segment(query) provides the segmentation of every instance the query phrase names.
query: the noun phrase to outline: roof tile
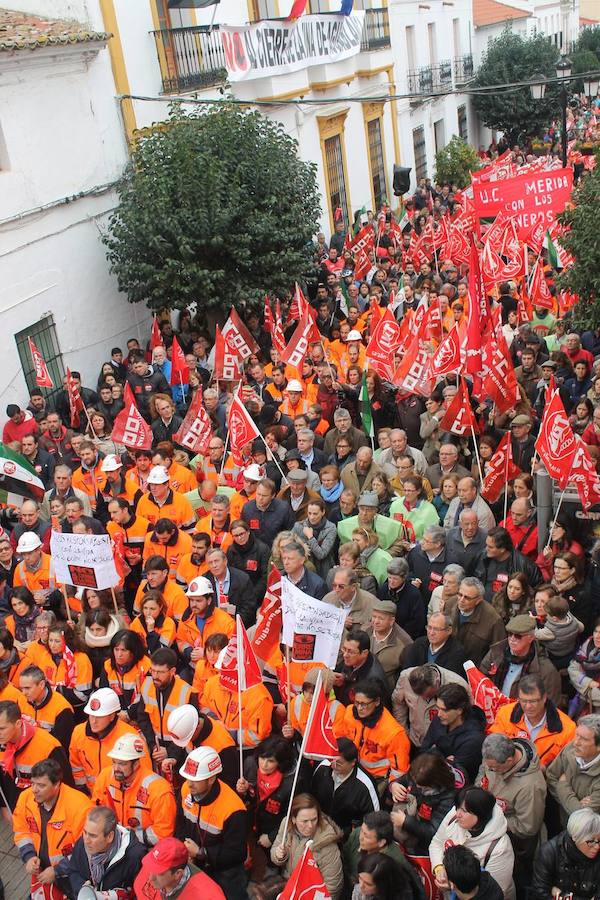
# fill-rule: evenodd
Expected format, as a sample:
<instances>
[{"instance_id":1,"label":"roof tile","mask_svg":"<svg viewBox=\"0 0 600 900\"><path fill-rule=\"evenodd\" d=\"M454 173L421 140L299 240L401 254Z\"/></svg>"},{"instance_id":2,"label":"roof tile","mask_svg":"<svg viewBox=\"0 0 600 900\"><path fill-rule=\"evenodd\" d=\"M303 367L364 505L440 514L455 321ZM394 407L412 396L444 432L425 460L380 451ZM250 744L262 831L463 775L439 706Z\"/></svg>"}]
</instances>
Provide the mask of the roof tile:
<instances>
[{"instance_id":1,"label":"roof tile","mask_svg":"<svg viewBox=\"0 0 600 900\"><path fill-rule=\"evenodd\" d=\"M42 48L47 46L109 40L111 35L105 32L99 32L91 30L82 23L74 20L50 19L7 9L0 9L0 52Z\"/></svg>"},{"instance_id":2,"label":"roof tile","mask_svg":"<svg viewBox=\"0 0 600 900\"><path fill-rule=\"evenodd\" d=\"M495 0L473 0L473 20L475 27L482 27L494 24L499 24L505 21L523 18L527 18L531 13L525 10L502 3Z\"/></svg>"}]
</instances>

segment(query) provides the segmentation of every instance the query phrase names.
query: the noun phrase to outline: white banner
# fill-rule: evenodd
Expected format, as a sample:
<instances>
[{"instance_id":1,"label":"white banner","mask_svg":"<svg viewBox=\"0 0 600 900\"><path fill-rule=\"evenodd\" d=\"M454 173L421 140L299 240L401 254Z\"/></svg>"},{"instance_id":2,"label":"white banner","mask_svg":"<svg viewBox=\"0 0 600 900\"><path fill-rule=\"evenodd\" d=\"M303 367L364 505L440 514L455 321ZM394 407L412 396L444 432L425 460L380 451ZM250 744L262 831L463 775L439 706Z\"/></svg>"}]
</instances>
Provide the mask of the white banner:
<instances>
[{"instance_id":1,"label":"white banner","mask_svg":"<svg viewBox=\"0 0 600 900\"><path fill-rule=\"evenodd\" d=\"M296 587L286 578L281 579L282 590L283 642L292 649L292 661L321 663L331 668L335 668L345 624L346 615L344 611L334 606L311 597Z\"/></svg>"},{"instance_id":2,"label":"white banner","mask_svg":"<svg viewBox=\"0 0 600 900\"><path fill-rule=\"evenodd\" d=\"M248 26L229 26L220 24L219 31L223 45L229 80L235 82L284 74L317 65L328 64L348 58L359 53L365 15L364 11L355 11L348 16L336 15L305 15L293 22L266 20Z\"/></svg>"},{"instance_id":3,"label":"white banner","mask_svg":"<svg viewBox=\"0 0 600 900\"><path fill-rule=\"evenodd\" d=\"M115 565L110 535L94 535L53 532L51 537L50 548L58 582L75 586L101 590L113 587L120 581Z\"/></svg>"}]
</instances>

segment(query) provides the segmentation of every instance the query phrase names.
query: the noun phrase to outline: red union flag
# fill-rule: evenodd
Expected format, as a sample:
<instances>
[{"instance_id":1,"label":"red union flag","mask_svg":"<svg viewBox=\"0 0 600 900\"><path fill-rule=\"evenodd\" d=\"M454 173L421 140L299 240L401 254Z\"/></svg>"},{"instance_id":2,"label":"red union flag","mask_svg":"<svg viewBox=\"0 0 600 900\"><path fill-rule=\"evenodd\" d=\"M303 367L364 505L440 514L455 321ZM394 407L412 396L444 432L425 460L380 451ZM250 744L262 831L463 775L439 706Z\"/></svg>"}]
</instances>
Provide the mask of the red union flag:
<instances>
[{"instance_id":1,"label":"red union flag","mask_svg":"<svg viewBox=\"0 0 600 900\"><path fill-rule=\"evenodd\" d=\"M269 334L273 334L274 321L269 299L269 298L266 294L264 302L264 328Z\"/></svg>"},{"instance_id":2,"label":"red union flag","mask_svg":"<svg viewBox=\"0 0 600 900\"><path fill-rule=\"evenodd\" d=\"M554 300L551 294L543 272L539 256L529 283L528 291L530 300L533 305L552 310L554 306Z\"/></svg>"},{"instance_id":3,"label":"red union flag","mask_svg":"<svg viewBox=\"0 0 600 900\"><path fill-rule=\"evenodd\" d=\"M257 621L252 642L252 647L257 657L264 662L268 662L275 651L279 649L282 626L281 591L281 574L276 566L272 565L268 578L265 596L257 614Z\"/></svg>"},{"instance_id":4,"label":"red union flag","mask_svg":"<svg viewBox=\"0 0 600 900\"><path fill-rule=\"evenodd\" d=\"M276 302L275 315L273 329L271 336L273 345L279 352L280 356L285 351L286 343L283 328L280 303L279 298Z\"/></svg>"},{"instance_id":5,"label":"red union flag","mask_svg":"<svg viewBox=\"0 0 600 900\"><path fill-rule=\"evenodd\" d=\"M405 353L393 376L393 383L405 391L411 393L417 393L422 396L430 396L432 387L430 379L430 358L426 348L422 344L418 335L412 342Z\"/></svg>"},{"instance_id":6,"label":"red union flag","mask_svg":"<svg viewBox=\"0 0 600 900\"><path fill-rule=\"evenodd\" d=\"M47 366L43 357L32 340L29 336L28 341L29 347L34 367L36 384L39 387L53 388L53 384Z\"/></svg>"},{"instance_id":7,"label":"red union flag","mask_svg":"<svg viewBox=\"0 0 600 900\"><path fill-rule=\"evenodd\" d=\"M208 414L203 405L203 397L202 390L200 387L195 395L183 421L177 432L173 434L173 440L178 444L195 453L206 454L212 435L212 425Z\"/></svg>"},{"instance_id":8,"label":"red union flag","mask_svg":"<svg viewBox=\"0 0 600 900\"><path fill-rule=\"evenodd\" d=\"M84 411L85 407L77 384L72 376L69 367L66 371L67 380L66 387L69 401L70 413L70 421L71 427L76 428L80 427L80 412Z\"/></svg>"},{"instance_id":9,"label":"red union flag","mask_svg":"<svg viewBox=\"0 0 600 900\"><path fill-rule=\"evenodd\" d=\"M307 722L303 756L312 759L330 759L338 755L339 749L333 730L328 701L326 697L321 677L318 676L310 712Z\"/></svg>"},{"instance_id":10,"label":"red union flag","mask_svg":"<svg viewBox=\"0 0 600 900\"><path fill-rule=\"evenodd\" d=\"M510 433L505 433L489 463L481 490L482 497L489 502L496 502L506 484L520 473L519 467L514 463L512 455L512 445Z\"/></svg>"},{"instance_id":11,"label":"red union flag","mask_svg":"<svg viewBox=\"0 0 600 900\"><path fill-rule=\"evenodd\" d=\"M465 435L473 431L473 419L469 396L465 383L464 378L461 378L457 393L451 401L444 415L439 424L440 431L448 431L461 436Z\"/></svg>"},{"instance_id":12,"label":"red union flag","mask_svg":"<svg viewBox=\"0 0 600 900\"><path fill-rule=\"evenodd\" d=\"M241 362L237 352L233 351L217 325L215 331L215 352L213 378L216 381L239 381Z\"/></svg>"},{"instance_id":13,"label":"red union flag","mask_svg":"<svg viewBox=\"0 0 600 900\"><path fill-rule=\"evenodd\" d=\"M284 889L278 896L278 900L331 900L331 896L326 886L322 875L310 849L308 845L295 867Z\"/></svg>"},{"instance_id":14,"label":"red union flag","mask_svg":"<svg viewBox=\"0 0 600 900\"><path fill-rule=\"evenodd\" d=\"M546 467L551 477L557 481L561 489L565 488L568 482L575 456L577 446L574 433L569 421L559 394L559 390L555 389L545 407L539 433L535 443L535 447Z\"/></svg>"},{"instance_id":15,"label":"red union flag","mask_svg":"<svg viewBox=\"0 0 600 900\"><path fill-rule=\"evenodd\" d=\"M510 698L505 696L493 683L490 679L477 668L472 661L468 660L463 665L472 694L474 705L480 708L484 713L487 726L492 726L499 708L507 703L511 702Z\"/></svg>"},{"instance_id":16,"label":"red union flag","mask_svg":"<svg viewBox=\"0 0 600 900\"><path fill-rule=\"evenodd\" d=\"M239 466L244 463L243 450L249 442L260 436L259 431L249 415L240 399L238 391L234 396L228 416L229 444L234 463Z\"/></svg>"},{"instance_id":17,"label":"red union flag","mask_svg":"<svg viewBox=\"0 0 600 900\"><path fill-rule=\"evenodd\" d=\"M372 229L369 225L365 225L348 245L346 249L352 254L355 263L354 274L355 278L360 279L369 272L373 265L370 255L374 248L374 234Z\"/></svg>"},{"instance_id":18,"label":"red union flag","mask_svg":"<svg viewBox=\"0 0 600 900\"><path fill-rule=\"evenodd\" d=\"M150 449L153 442L153 434L150 427L141 415L135 403L131 401L115 418L111 435L112 440L122 444L129 449Z\"/></svg>"},{"instance_id":19,"label":"red union flag","mask_svg":"<svg viewBox=\"0 0 600 900\"><path fill-rule=\"evenodd\" d=\"M431 377L434 378L459 371L461 367L461 341L458 327L456 324L440 344L433 355L430 359L431 373Z\"/></svg>"},{"instance_id":20,"label":"red union flag","mask_svg":"<svg viewBox=\"0 0 600 900\"><path fill-rule=\"evenodd\" d=\"M588 512L591 507L600 502L600 479L588 449L579 435L575 435L576 448L572 464L570 481L575 483L584 512Z\"/></svg>"},{"instance_id":21,"label":"red union flag","mask_svg":"<svg viewBox=\"0 0 600 900\"><path fill-rule=\"evenodd\" d=\"M231 638L225 650L221 659L219 682L221 686L232 692L244 691L262 682L262 675L255 655L240 617L236 615L236 632Z\"/></svg>"},{"instance_id":22,"label":"red union flag","mask_svg":"<svg viewBox=\"0 0 600 900\"><path fill-rule=\"evenodd\" d=\"M152 351L155 347L164 345L163 339L158 322L156 315L153 318L150 340L150 348Z\"/></svg>"},{"instance_id":23,"label":"red union flag","mask_svg":"<svg viewBox=\"0 0 600 900\"><path fill-rule=\"evenodd\" d=\"M189 368L185 361L185 356L176 336L173 336L171 366L170 385L189 384Z\"/></svg>"},{"instance_id":24,"label":"red union flag","mask_svg":"<svg viewBox=\"0 0 600 900\"><path fill-rule=\"evenodd\" d=\"M372 363L381 376L380 366L387 373L393 364L394 353L403 343L401 328L390 309L386 307L379 319L374 329L366 349L366 356Z\"/></svg>"},{"instance_id":25,"label":"red union flag","mask_svg":"<svg viewBox=\"0 0 600 900\"><path fill-rule=\"evenodd\" d=\"M489 327L482 346L482 369L483 373L482 384L482 396L490 396L499 412L503 413L515 406L519 397L518 386L506 343L501 333L497 335L491 327Z\"/></svg>"},{"instance_id":26,"label":"red union flag","mask_svg":"<svg viewBox=\"0 0 600 900\"><path fill-rule=\"evenodd\" d=\"M258 352L259 348L256 342L234 308L232 307L229 317L222 329L223 337L226 339L230 346L239 356L243 360L247 359L252 353Z\"/></svg>"},{"instance_id":27,"label":"red union flag","mask_svg":"<svg viewBox=\"0 0 600 900\"><path fill-rule=\"evenodd\" d=\"M479 254L472 237L470 249L468 285L469 283L469 303L467 319L467 334L466 371L473 375L479 375L482 367L481 346L481 338L489 317L489 313L485 288L480 268Z\"/></svg>"},{"instance_id":28,"label":"red union flag","mask_svg":"<svg viewBox=\"0 0 600 900\"><path fill-rule=\"evenodd\" d=\"M308 355L310 342L321 341L322 337L311 315L305 310L296 327L289 341L288 345L281 354L282 361L302 371L303 360Z\"/></svg>"}]
</instances>

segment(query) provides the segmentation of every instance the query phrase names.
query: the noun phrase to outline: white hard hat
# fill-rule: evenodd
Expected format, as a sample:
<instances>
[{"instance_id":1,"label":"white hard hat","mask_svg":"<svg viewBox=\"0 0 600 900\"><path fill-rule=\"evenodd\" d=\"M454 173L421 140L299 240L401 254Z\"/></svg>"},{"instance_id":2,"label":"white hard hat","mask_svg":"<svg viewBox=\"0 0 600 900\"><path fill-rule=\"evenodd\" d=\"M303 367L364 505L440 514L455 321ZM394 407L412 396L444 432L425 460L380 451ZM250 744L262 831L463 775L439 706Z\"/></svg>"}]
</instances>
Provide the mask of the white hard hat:
<instances>
[{"instance_id":1,"label":"white hard hat","mask_svg":"<svg viewBox=\"0 0 600 900\"><path fill-rule=\"evenodd\" d=\"M257 464L253 463L244 469L242 473L243 477L249 480L254 481L260 481L263 476L260 468Z\"/></svg>"},{"instance_id":2,"label":"white hard hat","mask_svg":"<svg viewBox=\"0 0 600 900\"><path fill-rule=\"evenodd\" d=\"M112 749L106 755L111 758L122 761L128 761L143 758L145 751L145 743L143 738L140 734L131 732L125 734L116 741Z\"/></svg>"},{"instance_id":3,"label":"white hard hat","mask_svg":"<svg viewBox=\"0 0 600 900\"><path fill-rule=\"evenodd\" d=\"M183 778L193 781L201 781L222 772L222 764L219 754L213 749L209 747L201 747L192 751L187 757L183 766L180 768L179 773Z\"/></svg>"},{"instance_id":4,"label":"white hard hat","mask_svg":"<svg viewBox=\"0 0 600 900\"><path fill-rule=\"evenodd\" d=\"M108 454L104 459L101 466L101 471L106 473L116 471L124 465L119 458L119 457L114 454Z\"/></svg>"},{"instance_id":5,"label":"white hard hat","mask_svg":"<svg viewBox=\"0 0 600 900\"><path fill-rule=\"evenodd\" d=\"M169 475L165 466L159 465L155 465L150 472L147 481L148 484L163 484L169 482Z\"/></svg>"},{"instance_id":6,"label":"white hard hat","mask_svg":"<svg viewBox=\"0 0 600 900\"><path fill-rule=\"evenodd\" d=\"M199 720L198 712L195 707L190 704L185 704L170 713L168 718L167 727L172 742L179 747L184 747L188 744L197 728Z\"/></svg>"},{"instance_id":7,"label":"white hard hat","mask_svg":"<svg viewBox=\"0 0 600 900\"><path fill-rule=\"evenodd\" d=\"M301 383L295 379L291 379L287 385L287 391L297 392L301 393L303 390Z\"/></svg>"},{"instance_id":8,"label":"white hard hat","mask_svg":"<svg viewBox=\"0 0 600 900\"><path fill-rule=\"evenodd\" d=\"M186 593L187 597L200 596L206 596L215 592L212 584L206 577L198 576L189 583Z\"/></svg>"},{"instance_id":9,"label":"white hard hat","mask_svg":"<svg viewBox=\"0 0 600 900\"><path fill-rule=\"evenodd\" d=\"M357 330L351 330L348 335L346 340L349 341L362 341L362 337L361 333Z\"/></svg>"},{"instance_id":10,"label":"white hard hat","mask_svg":"<svg viewBox=\"0 0 600 900\"><path fill-rule=\"evenodd\" d=\"M100 688L91 694L87 704L84 709L84 713L99 716L109 715L119 712L121 708L119 698L116 692L111 688Z\"/></svg>"},{"instance_id":11,"label":"white hard hat","mask_svg":"<svg viewBox=\"0 0 600 900\"><path fill-rule=\"evenodd\" d=\"M33 532L24 532L19 539L17 547L17 553L30 552L35 550L42 546L42 542L37 534Z\"/></svg>"}]
</instances>

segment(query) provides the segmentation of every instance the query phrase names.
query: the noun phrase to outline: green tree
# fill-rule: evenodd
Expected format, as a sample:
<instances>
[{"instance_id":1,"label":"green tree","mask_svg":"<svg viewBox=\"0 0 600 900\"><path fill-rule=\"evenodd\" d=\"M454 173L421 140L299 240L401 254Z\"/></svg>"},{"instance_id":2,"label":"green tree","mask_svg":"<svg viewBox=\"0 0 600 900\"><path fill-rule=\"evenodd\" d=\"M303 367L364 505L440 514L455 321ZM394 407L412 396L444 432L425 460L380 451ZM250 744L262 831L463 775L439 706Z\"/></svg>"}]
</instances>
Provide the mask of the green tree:
<instances>
[{"instance_id":1,"label":"green tree","mask_svg":"<svg viewBox=\"0 0 600 900\"><path fill-rule=\"evenodd\" d=\"M586 328L600 327L600 243L597 238L600 231L600 169L598 165L590 174L586 175L574 193L572 198L574 205L559 216L559 221L570 229L560 240L560 244L574 257L574 264L563 272L558 280L559 287L577 294L580 299L573 309L573 314L576 325Z\"/></svg>"},{"instance_id":2,"label":"green tree","mask_svg":"<svg viewBox=\"0 0 600 900\"><path fill-rule=\"evenodd\" d=\"M490 87L496 85L524 82L539 74L555 78L555 68L559 55L556 47L544 36L538 33L527 39L506 29L502 34L491 42L484 55L474 81L474 87ZM539 101L533 100L528 86L507 91L497 90L474 94L473 98L476 111L483 124L492 129L505 132L510 144L516 143L523 136L536 136L560 113L559 90L555 85L547 85L544 99Z\"/></svg>"},{"instance_id":3,"label":"green tree","mask_svg":"<svg viewBox=\"0 0 600 900\"><path fill-rule=\"evenodd\" d=\"M145 301L153 311L166 307L180 310L196 300L200 307L225 307L241 301L257 308L267 292L282 292L309 273L312 259L311 240L318 229L320 206L314 164L299 160L295 141L276 123L255 112L247 112L226 102L205 112L183 113L179 107L172 107L169 119L136 145L118 188L119 204L103 237L112 271L116 274L119 286L131 303Z\"/></svg>"},{"instance_id":4,"label":"green tree","mask_svg":"<svg viewBox=\"0 0 600 900\"><path fill-rule=\"evenodd\" d=\"M592 51L600 60L600 25L583 29L573 46L572 51L572 55L583 51Z\"/></svg>"},{"instance_id":5,"label":"green tree","mask_svg":"<svg viewBox=\"0 0 600 900\"><path fill-rule=\"evenodd\" d=\"M435 181L439 183L457 184L460 189L467 187L471 182L470 173L480 168L481 163L474 148L465 142L461 137L454 135L446 146L435 155Z\"/></svg>"},{"instance_id":6,"label":"green tree","mask_svg":"<svg viewBox=\"0 0 600 900\"><path fill-rule=\"evenodd\" d=\"M595 52L587 49L580 49L570 54L572 65L572 73L577 74L600 70L600 61ZM582 93L584 89L583 80L569 82L569 90Z\"/></svg>"}]
</instances>

